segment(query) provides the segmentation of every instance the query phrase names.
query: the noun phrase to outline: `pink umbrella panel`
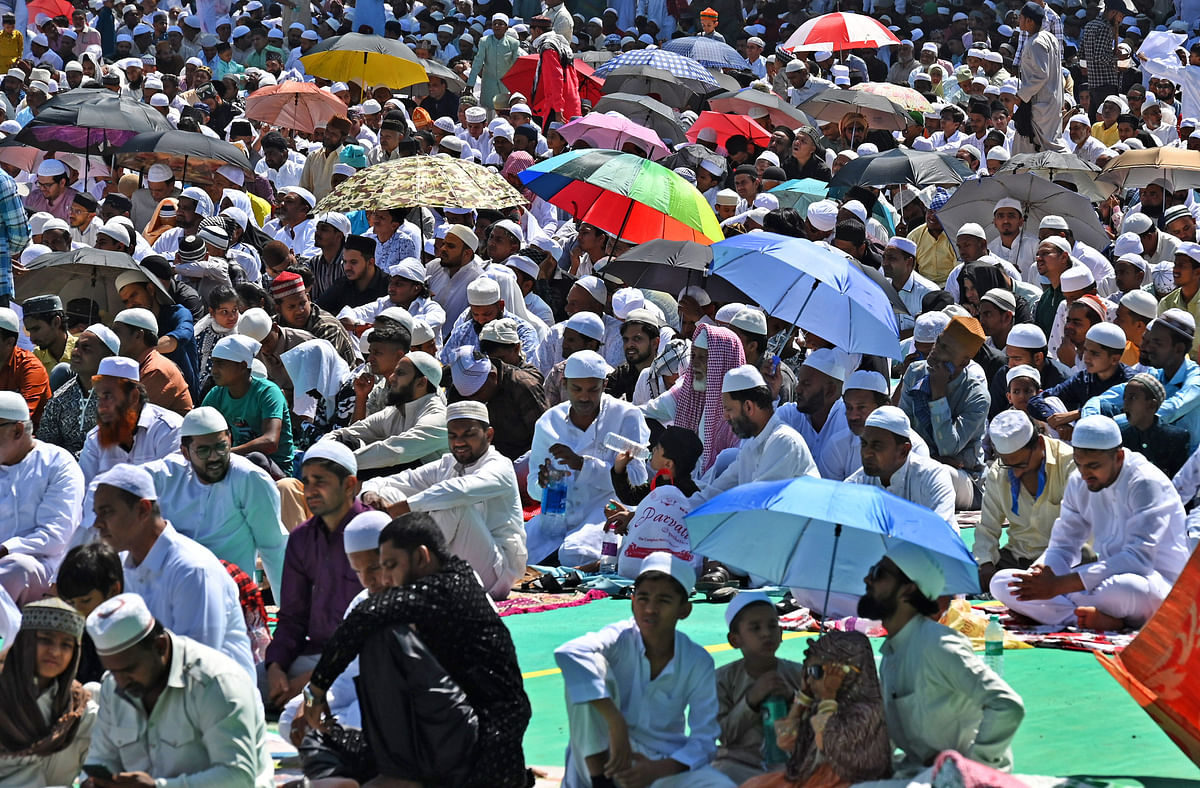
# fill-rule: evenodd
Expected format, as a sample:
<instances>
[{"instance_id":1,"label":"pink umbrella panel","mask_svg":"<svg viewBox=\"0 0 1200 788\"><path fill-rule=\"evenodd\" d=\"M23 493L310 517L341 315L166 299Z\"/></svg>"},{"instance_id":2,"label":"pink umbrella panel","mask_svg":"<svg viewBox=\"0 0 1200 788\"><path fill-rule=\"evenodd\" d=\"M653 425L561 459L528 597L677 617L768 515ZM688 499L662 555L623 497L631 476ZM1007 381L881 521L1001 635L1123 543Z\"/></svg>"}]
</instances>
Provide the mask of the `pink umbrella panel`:
<instances>
[{"instance_id":1,"label":"pink umbrella panel","mask_svg":"<svg viewBox=\"0 0 1200 788\"><path fill-rule=\"evenodd\" d=\"M651 129L631 121L624 117L605 113L592 113L572 121L559 128L558 132L572 145L582 140L595 148L608 149L620 151L630 142L653 161L669 155L670 151L657 133Z\"/></svg>"}]
</instances>

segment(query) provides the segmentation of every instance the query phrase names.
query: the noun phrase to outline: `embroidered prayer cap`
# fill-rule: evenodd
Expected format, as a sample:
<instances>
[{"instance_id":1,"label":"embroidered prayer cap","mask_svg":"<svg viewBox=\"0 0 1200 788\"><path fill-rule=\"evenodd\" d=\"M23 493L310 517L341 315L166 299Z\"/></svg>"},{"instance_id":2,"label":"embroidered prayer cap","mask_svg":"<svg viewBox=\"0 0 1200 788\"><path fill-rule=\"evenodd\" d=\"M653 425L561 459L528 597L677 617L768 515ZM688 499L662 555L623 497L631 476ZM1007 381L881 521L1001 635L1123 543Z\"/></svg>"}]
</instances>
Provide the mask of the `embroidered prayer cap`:
<instances>
[{"instance_id":1,"label":"embroidered prayer cap","mask_svg":"<svg viewBox=\"0 0 1200 788\"><path fill-rule=\"evenodd\" d=\"M20 630L51 631L67 634L79 640L84 632L85 620L74 608L59 598L49 598L28 603L22 610Z\"/></svg>"},{"instance_id":2,"label":"embroidered prayer cap","mask_svg":"<svg viewBox=\"0 0 1200 788\"><path fill-rule=\"evenodd\" d=\"M988 432L993 446L999 455L1011 455L1021 450L1028 444L1035 434L1034 427L1028 416L1022 411L1010 409L1001 412L993 419L988 428Z\"/></svg>"}]
</instances>

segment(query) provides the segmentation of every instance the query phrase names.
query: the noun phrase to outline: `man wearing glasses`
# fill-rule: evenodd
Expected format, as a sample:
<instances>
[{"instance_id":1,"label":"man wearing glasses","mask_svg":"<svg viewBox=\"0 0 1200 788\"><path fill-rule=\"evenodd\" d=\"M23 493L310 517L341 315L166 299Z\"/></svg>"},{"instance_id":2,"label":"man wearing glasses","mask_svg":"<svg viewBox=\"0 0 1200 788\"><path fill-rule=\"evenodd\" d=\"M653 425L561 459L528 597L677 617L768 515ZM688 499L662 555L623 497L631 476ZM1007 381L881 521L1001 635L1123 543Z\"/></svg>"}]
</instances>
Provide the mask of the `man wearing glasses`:
<instances>
[{"instance_id":1,"label":"man wearing glasses","mask_svg":"<svg viewBox=\"0 0 1200 788\"><path fill-rule=\"evenodd\" d=\"M78 192L69 186L69 174L66 166L63 162L53 159L47 159L38 166L36 181L36 188L30 191L24 202L26 209L31 213L42 211L47 212L55 217L69 222L71 207Z\"/></svg>"},{"instance_id":2,"label":"man wearing glasses","mask_svg":"<svg viewBox=\"0 0 1200 788\"><path fill-rule=\"evenodd\" d=\"M223 415L215 407L201 407L188 412L180 429L180 452L143 465L153 479L159 502L177 531L203 545L219 558L237 565L249 574L254 571L256 553L261 555L266 575L274 589L280 589L287 535L280 522L280 497L272 479L250 460L231 452L231 433Z\"/></svg>"},{"instance_id":3,"label":"man wearing glasses","mask_svg":"<svg viewBox=\"0 0 1200 788\"><path fill-rule=\"evenodd\" d=\"M1065 442L1037 433L1026 412L1013 409L1000 412L989 425L988 434L999 460L987 470L980 522L975 532L974 555L979 565L980 587L987 589L993 575L1000 570L1011 569L1026 570L1046 549L1054 523L1059 514L1068 479L1075 469L1072 447ZM1001 527L1007 520L1007 544L1000 548Z\"/></svg>"}]
</instances>

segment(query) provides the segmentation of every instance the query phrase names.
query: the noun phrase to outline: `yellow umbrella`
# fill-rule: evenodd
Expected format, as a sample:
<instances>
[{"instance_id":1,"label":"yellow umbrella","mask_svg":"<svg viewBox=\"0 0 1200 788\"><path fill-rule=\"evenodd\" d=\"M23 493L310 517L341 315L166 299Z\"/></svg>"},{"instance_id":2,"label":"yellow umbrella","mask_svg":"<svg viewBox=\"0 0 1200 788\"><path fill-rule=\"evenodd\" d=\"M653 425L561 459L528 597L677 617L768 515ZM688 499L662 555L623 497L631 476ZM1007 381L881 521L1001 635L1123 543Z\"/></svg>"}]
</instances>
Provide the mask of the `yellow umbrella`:
<instances>
[{"instance_id":1,"label":"yellow umbrella","mask_svg":"<svg viewBox=\"0 0 1200 788\"><path fill-rule=\"evenodd\" d=\"M378 36L355 33L350 33L321 42L300 59L309 75L337 81L357 80L364 88L375 84L397 89L428 81L428 75L420 60L410 48L401 42Z\"/></svg>"}]
</instances>

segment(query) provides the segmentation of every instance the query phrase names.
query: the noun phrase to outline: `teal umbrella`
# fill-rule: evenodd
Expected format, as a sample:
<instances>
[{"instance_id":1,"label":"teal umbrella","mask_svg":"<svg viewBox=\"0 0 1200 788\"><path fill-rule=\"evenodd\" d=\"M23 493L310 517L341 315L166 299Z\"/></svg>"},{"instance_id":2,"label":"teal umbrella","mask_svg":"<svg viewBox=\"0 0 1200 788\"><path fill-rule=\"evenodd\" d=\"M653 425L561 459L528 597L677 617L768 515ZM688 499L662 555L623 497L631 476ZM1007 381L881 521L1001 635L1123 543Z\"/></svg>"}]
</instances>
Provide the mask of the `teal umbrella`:
<instances>
[{"instance_id":1,"label":"teal umbrella","mask_svg":"<svg viewBox=\"0 0 1200 788\"><path fill-rule=\"evenodd\" d=\"M779 208L787 208L794 209L803 216L811 204L827 197L828 183L812 178L792 179L779 184L769 191L778 198Z\"/></svg>"}]
</instances>

